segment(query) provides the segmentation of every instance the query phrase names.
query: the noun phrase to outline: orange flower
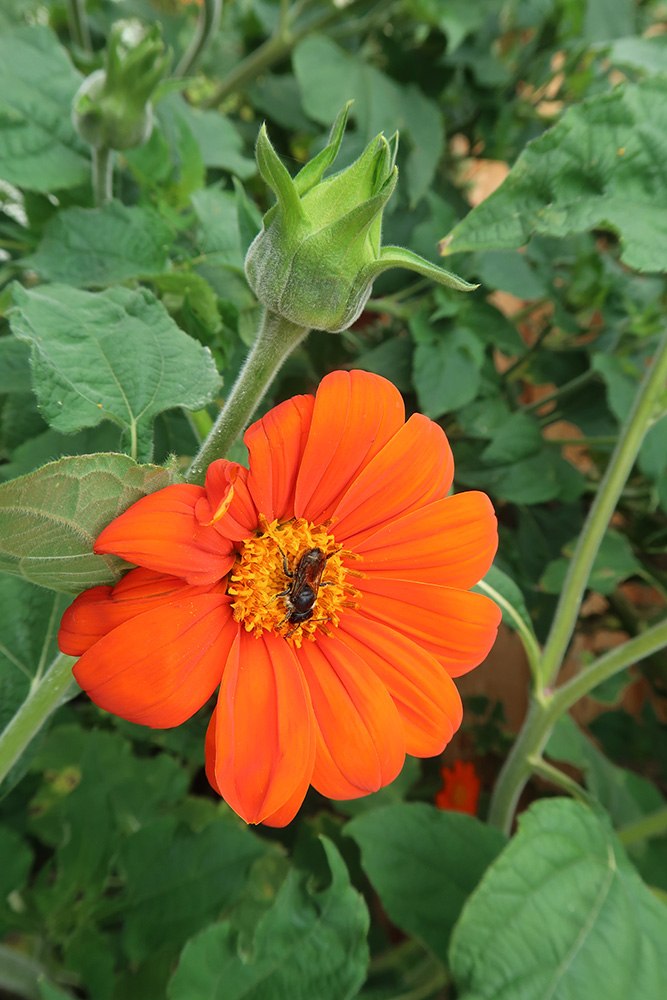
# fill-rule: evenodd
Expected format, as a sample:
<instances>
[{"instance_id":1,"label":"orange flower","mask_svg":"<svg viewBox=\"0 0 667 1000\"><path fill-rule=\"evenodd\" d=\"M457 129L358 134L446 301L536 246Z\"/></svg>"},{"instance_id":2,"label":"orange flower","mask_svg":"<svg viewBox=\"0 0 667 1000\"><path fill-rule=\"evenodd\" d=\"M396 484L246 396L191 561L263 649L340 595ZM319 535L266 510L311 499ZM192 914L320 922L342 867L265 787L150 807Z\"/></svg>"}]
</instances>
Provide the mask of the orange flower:
<instances>
[{"instance_id":1,"label":"orange flower","mask_svg":"<svg viewBox=\"0 0 667 1000\"><path fill-rule=\"evenodd\" d=\"M476 815L481 784L473 763L456 759L451 769L446 767L440 768L444 784L442 790L435 795L435 805L441 809Z\"/></svg>"},{"instance_id":2,"label":"orange flower","mask_svg":"<svg viewBox=\"0 0 667 1000\"><path fill-rule=\"evenodd\" d=\"M494 641L500 614L493 601L467 590L485 574L497 549L497 528L490 500L478 491L449 496L454 464L446 436L438 425L418 413L405 422L402 398L391 382L363 371L335 372L324 378L315 398L301 395L278 405L248 429L249 470L221 458L208 468L205 487L175 484L140 500L101 532L94 551L113 553L139 565L114 587L96 587L81 594L64 614L59 635L60 649L80 658L73 671L79 684L99 706L130 721L156 728L176 726L190 718L221 685L206 739L207 776L214 787L246 822L283 826L295 816L310 783L327 798L352 799L377 790L397 777L406 752L420 757L439 754L460 724L462 707L453 678L482 661Z\"/></svg>"}]
</instances>

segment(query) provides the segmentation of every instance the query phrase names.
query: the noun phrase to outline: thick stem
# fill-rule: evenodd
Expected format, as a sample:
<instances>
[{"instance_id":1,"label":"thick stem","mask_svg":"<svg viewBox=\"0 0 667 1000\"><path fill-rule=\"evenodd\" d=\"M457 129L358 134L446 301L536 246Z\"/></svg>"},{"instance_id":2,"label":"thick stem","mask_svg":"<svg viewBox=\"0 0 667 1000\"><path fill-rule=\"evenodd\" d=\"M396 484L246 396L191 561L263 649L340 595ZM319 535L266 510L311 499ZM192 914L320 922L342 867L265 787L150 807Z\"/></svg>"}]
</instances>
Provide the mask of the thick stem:
<instances>
[{"instance_id":1,"label":"thick stem","mask_svg":"<svg viewBox=\"0 0 667 1000\"><path fill-rule=\"evenodd\" d=\"M32 688L27 698L0 736L0 784L18 760L26 747L48 718L64 700L70 686L74 685L71 669L76 659L60 653L52 663L42 680Z\"/></svg>"},{"instance_id":2,"label":"thick stem","mask_svg":"<svg viewBox=\"0 0 667 1000\"><path fill-rule=\"evenodd\" d=\"M660 648L667 640L667 622L657 625L602 657L554 693L547 693L555 681L575 626L582 599L598 549L650 423L653 411L667 379L667 333L659 345L652 363L639 389L634 403L586 520L570 565L541 662L540 675L526 720L502 769L495 787L489 811L489 822L508 833L520 795L532 771L532 761L538 759L558 718L573 704L605 679Z\"/></svg>"},{"instance_id":3,"label":"thick stem","mask_svg":"<svg viewBox=\"0 0 667 1000\"><path fill-rule=\"evenodd\" d=\"M535 767L558 719L574 704L605 680L655 652L667 643L667 621L658 624L601 657L549 696L534 699L521 731L504 765L495 788L489 812L489 822L509 834L514 813L521 793L533 770L541 770Z\"/></svg>"},{"instance_id":4,"label":"thick stem","mask_svg":"<svg viewBox=\"0 0 667 1000\"><path fill-rule=\"evenodd\" d=\"M248 423L251 417L285 359L307 335L308 329L292 323L275 313L266 310L255 342L232 390L211 431L188 471L187 480L192 483L203 484L208 466L214 460L224 456Z\"/></svg>"},{"instance_id":5,"label":"thick stem","mask_svg":"<svg viewBox=\"0 0 667 1000\"><path fill-rule=\"evenodd\" d=\"M89 53L92 53L92 45L85 13L85 0L68 0L67 7L67 15L69 28L72 39L79 48Z\"/></svg>"},{"instance_id":6,"label":"thick stem","mask_svg":"<svg viewBox=\"0 0 667 1000\"><path fill-rule=\"evenodd\" d=\"M205 0L200 8L196 30L191 42L174 72L175 77L185 77L192 71L218 29L222 7L222 0Z\"/></svg>"},{"instance_id":7,"label":"thick stem","mask_svg":"<svg viewBox=\"0 0 667 1000\"><path fill-rule=\"evenodd\" d=\"M100 208L109 203L113 197L113 151L106 147L93 147L92 152L92 180L94 201L95 207Z\"/></svg>"},{"instance_id":8,"label":"thick stem","mask_svg":"<svg viewBox=\"0 0 667 1000\"><path fill-rule=\"evenodd\" d=\"M639 388L630 414L624 426L582 530L570 564L543 654L541 676L543 686L548 687L554 684L576 624L578 614L595 557L649 426L657 400L663 391L667 377L667 333L660 342L651 366Z\"/></svg>"}]
</instances>

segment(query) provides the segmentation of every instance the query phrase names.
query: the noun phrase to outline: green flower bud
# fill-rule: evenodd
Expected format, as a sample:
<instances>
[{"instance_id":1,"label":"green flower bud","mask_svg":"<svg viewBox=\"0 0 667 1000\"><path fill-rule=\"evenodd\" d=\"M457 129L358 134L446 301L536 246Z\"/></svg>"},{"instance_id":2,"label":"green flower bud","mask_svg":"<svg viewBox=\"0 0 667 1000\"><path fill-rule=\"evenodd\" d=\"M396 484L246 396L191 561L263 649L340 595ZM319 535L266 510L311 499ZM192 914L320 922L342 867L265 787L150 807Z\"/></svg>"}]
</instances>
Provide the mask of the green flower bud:
<instances>
[{"instance_id":1,"label":"green flower bud","mask_svg":"<svg viewBox=\"0 0 667 1000\"><path fill-rule=\"evenodd\" d=\"M119 31L112 32L107 47L104 68L96 71L86 78L74 97L73 106L73 123L79 134L91 147L124 150L144 144L150 137L153 124L153 112L151 97L167 71L171 60L171 53L165 51L158 27L154 27L134 48L126 51L122 45Z\"/></svg>"},{"instance_id":2,"label":"green flower bud","mask_svg":"<svg viewBox=\"0 0 667 1000\"><path fill-rule=\"evenodd\" d=\"M292 179L271 145L264 125L260 131L255 152L260 173L277 196L277 203L265 214L262 229L249 248L245 261L245 274L257 298L268 309L303 327L339 332L351 325L360 315L370 295L373 282L383 271L402 266L453 288L469 292L476 287L406 249L393 246L381 247L382 212L396 185L398 132L388 142L382 134L373 139L353 165L323 180L323 175L338 153L347 120L349 104L341 110L332 128L327 146Z\"/></svg>"}]
</instances>

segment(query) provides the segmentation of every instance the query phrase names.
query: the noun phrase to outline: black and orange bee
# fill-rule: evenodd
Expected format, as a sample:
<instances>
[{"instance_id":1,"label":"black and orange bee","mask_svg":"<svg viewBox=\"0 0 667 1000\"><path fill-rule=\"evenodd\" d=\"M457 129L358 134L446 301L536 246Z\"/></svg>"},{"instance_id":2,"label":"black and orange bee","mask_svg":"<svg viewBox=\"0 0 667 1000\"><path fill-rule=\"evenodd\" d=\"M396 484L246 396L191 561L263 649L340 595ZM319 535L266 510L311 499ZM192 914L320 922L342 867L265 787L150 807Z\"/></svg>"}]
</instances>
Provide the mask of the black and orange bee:
<instances>
[{"instance_id":1,"label":"black and orange bee","mask_svg":"<svg viewBox=\"0 0 667 1000\"><path fill-rule=\"evenodd\" d=\"M293 572L289 569L286 557L283 552L283 566L286 578L291 581L288 588L276 595L276 597L284 597L287 614L281 625L286 622L297 627L313 618L314 606L320 586L327 586L321 580L329 558L320 548L310 548L299 559ZM294 632L296 628L287 634L286 638Z\"/></svg>"}]
</instances>

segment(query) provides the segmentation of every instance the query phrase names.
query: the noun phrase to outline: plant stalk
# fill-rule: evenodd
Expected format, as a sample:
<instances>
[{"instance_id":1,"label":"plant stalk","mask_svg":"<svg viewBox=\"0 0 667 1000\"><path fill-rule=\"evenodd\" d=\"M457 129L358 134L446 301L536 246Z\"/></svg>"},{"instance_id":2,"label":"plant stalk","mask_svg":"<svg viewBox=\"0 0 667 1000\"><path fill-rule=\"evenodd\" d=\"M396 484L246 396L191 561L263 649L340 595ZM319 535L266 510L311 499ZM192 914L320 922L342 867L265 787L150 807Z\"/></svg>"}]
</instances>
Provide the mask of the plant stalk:
<instances>
[{"instance_id":1,"label":"plant stalk","mask_svg":"<svg viewBox=\"0 0 667 1000\"><path fill-rule=\"evenodd\" d=\"M96 208L100 208L109 203L113 197L113 151L107 147L92 147L92 180L94 203Z\"/></svg>"},{"instance_id":2,"label":"plant stalk","mask_svg":"<svg viewBox=\"0 0 667 1000\"><path fill-rule=\"evenodd\" d=\"M68 690L74 683L71 670L76 658L60 653L53 661L41 681L32 687L26 699L0 736L0 784L2 782L32 739L39 731L44 723L66 698Z\"/></svg>"},{"instance_id":3,"label":"plant stalk","mask_svg":"<svg viewBox=\"0 0 667 1000\"><path fill-rule=\"evenodd\" d=\"M218 28L222 9L222 0L204 0L204 4L200 7L196 30L191 42L175 70L173 76L178 77L184 77L191 73L203 53L210 43Z\"/></svg>"},{"instance_id":4,"label":"plant stalk","mask_svg":"<svg viewBox=\"0 0 667 1000\"><path fill-rule=\"evenodd\" d=\"M653 412L667 380L667 332L661 340L651 365L639 388L632 408L587 517L572 559L540 664L540 669L527 717L500 774L493 794L489 812L489 822L508 834L521 793L558 719L573 704L607 678L661 648L667 641L667 621L656 625L600 658L555 692L550 690L555 682L575 627L582 599L598 549L652 419Z\"/></svg>"},{"instance_id":5,"label":"plant stalk","mask_svg":"<svg viewBox=\"0 0 667 1000\"><path fill-rule=\"evenodd\" d=\"M203 484L207 469L211 462L224 456L247 425L252 415L284 361L309 332L308 328L301 327L270 311L265 310L257 338L230 394L187 474L186 481L197 484Z\"/></svg>"},{"instance_id":6,"label":"plant stalk","mask_svg":"<svg viewBox=\"0 0 667 1000\"><path fill-rule=\"evenodd\" d=\"M85 0L68 0L67 5L67 17L70 34L75 44L81 49L88 53L92 53L92 44L85 13Z\"/></svg>"}]
</instances>

